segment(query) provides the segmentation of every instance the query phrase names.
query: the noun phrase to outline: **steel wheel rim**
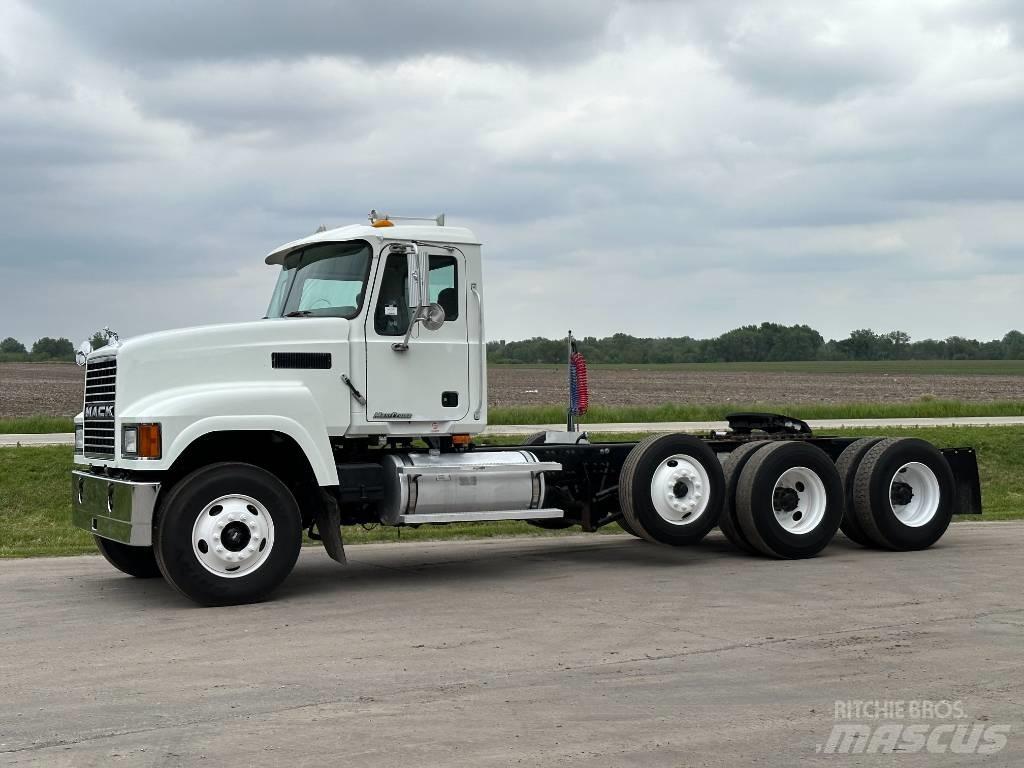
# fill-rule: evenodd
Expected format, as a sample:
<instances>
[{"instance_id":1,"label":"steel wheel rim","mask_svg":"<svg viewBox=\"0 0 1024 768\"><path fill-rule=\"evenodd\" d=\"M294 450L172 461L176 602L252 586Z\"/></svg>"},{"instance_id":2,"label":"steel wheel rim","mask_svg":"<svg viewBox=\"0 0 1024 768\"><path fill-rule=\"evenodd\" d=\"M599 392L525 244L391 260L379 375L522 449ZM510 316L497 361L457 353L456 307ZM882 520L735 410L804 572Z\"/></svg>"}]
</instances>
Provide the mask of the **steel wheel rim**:
<instances>
[{"instance_id":1,"label":"steel wheel rim","mask_svg":"<svg viewBox=\"0 0 1024 768\"><path fill-rule=\"evenodd\" d=\"M709 505L711 489L708 472L701 463L684 454L678 454L666 458L657 467L652 477L650 491L652 503L659 516L668 523L675 525L690 525L704 514Z\"/></svg>"},{"instance_id":2,"label":"steel wheel rim","mask_svg":"<svg viewBox=\"0 0 1024 768\"><path fill-rule=\"evenodd\" d=\"M889 484L889 495L890 507L899 521L909 527L921 527L931 521L937 513L941 502L941 490L937 476L928 466L920 462L908 462L898 469ZM912 495L907 503L898 503L904 490L899 485L909 486Z\"/></svg>"},{"instance_id":3,"label":"steel wheel rim","mask_svg":"<svg viewBox=\"0 0 1024 768\"><path fill-rule=\"evenodd\" d=\"M796 535L803 535L813 532L821 523L825 516L827 505L827 495L825 486L819 475L809 468L800 466L787 469L777 480L772 490L772 504L776 521L787 532Z\"/></svg>"},{"instance_id":4,"label":"steel wheel rim","mask_svg":"<svg viewBox=\"0 0 1024 768\"><path fill-rule=\"evenodd\" d=\"M196 518L193 529L192 545L193 551L200 564L208 571L222 578L237 578L250 574L258 568L269 558L274 542L274 523L265 505L253 498L242 494L230 494L215 499L205 506Z\"/></svg>"}]
</instances>

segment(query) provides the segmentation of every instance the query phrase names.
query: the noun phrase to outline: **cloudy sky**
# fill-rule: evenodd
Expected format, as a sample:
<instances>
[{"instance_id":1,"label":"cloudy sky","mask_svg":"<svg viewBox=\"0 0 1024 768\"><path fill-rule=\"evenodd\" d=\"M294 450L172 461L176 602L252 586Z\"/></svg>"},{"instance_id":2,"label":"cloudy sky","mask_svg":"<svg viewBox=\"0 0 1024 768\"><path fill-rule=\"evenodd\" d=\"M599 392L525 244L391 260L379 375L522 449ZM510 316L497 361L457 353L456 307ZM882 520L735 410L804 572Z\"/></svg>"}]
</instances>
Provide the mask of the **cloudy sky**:
<instances>
[{"instance_id":1,"label":"cloudy sky","mask_svg":"<svg viewBox=\"0 0 1024 768\"><path fill-rule=\"evenodd\" d=\"M0 18L0 337L84 336L107 323L125 335L181 325L261 317L275 276L261 259L274 246L326 226L360 222L372 207L397 213L436 214L475 229L484 242L488 334L492 339L564 334L712 335L751 321L806 322L835 337L859 327L908 330L914 338L958 334L992 338L1024 323L1024 7L1013 0L766 1L448 0L386 2L203 0L151 3L134 0L2 0Z\"/></svg>"}]
</instances>

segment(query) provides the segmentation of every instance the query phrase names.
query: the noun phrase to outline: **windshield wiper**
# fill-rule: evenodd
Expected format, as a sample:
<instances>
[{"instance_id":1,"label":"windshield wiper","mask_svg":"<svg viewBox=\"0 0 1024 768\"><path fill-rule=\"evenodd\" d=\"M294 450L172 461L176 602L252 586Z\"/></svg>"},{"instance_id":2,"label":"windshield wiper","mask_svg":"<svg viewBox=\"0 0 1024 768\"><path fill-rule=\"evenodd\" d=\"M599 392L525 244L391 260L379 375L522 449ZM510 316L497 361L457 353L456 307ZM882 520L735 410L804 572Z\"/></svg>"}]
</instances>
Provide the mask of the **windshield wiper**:
<instances>
[{"instance_id":1,"label":"windshield wiper","mask_svg":"<svg viewBox=\"0 0 1024 768\"><path fill-rule=\"evenodd\" d=\"M314 313L310 310L295 310L285 314L284 317L295 317L308 316Z\"/></svg>"}]
</instances>

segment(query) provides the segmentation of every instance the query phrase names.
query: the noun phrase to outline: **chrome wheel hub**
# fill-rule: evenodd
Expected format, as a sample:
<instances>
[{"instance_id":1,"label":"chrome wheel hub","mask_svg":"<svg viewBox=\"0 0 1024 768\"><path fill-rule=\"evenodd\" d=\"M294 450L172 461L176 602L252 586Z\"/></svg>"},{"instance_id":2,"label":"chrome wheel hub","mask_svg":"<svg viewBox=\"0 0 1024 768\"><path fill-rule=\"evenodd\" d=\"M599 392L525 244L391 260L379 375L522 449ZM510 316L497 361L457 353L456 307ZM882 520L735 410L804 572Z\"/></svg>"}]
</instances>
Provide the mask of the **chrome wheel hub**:
<instances>
[{"instance_id":1,"label":"chrome wheel hub","mask_svg":"<svg viewBox=\"0 0 1024 768\"><path fill-rule=\"evenodd\" d=\"M193 529L193 551L200 563L210 572L225 578L236 578L253 572L268 559L274 543L274 527L273 522L265 506L257 500L247 496L234 494L218 498L206 505L197 517Z\"/></svg>"}]
</instances>

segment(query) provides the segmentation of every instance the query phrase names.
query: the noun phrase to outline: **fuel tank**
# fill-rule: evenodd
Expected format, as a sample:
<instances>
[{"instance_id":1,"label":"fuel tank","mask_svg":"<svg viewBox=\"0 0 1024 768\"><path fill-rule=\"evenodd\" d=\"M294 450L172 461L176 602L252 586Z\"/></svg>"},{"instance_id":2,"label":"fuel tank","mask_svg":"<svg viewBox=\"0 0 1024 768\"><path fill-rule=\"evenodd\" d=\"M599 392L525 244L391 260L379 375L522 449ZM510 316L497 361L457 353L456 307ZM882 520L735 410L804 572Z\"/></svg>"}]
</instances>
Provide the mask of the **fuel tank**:
<instances>
[{"instance_id":1,"label":"fuel tank","mask_svg":"<svg viewBox=\"0 0 1024 768\"><path fill-rule=\"evenodd\" d=\"M385 493L380 515L382 521L392 525L420 522L452 522L461 520L528 519L545 515L530 515L531 511L539 511L544 498L545 485L543 472L561 469L557 463L541 462L528 450L432 455L425 453L391 454L384 459ZM522 512L522 519L509 513Z\"/></svg>"}]
</instances>

